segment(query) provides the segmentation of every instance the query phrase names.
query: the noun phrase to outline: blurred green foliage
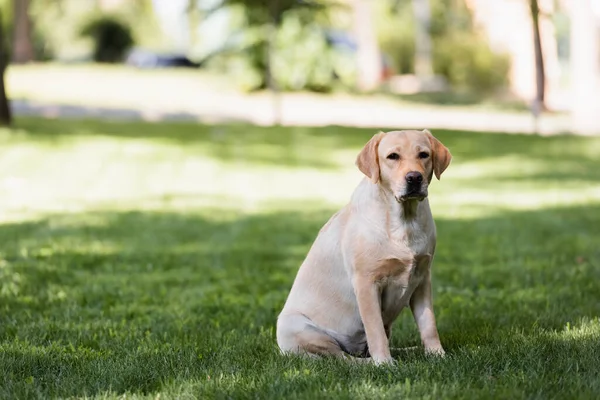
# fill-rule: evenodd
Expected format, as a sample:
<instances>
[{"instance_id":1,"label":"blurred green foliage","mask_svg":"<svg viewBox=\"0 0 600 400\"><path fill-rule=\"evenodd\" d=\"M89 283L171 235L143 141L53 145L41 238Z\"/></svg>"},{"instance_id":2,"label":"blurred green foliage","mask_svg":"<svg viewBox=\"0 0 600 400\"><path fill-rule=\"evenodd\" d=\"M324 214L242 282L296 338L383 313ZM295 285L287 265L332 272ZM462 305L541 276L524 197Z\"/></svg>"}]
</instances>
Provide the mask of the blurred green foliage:
<instances>
[{"instance_id":1,"label":"blurred green foliage","mask_svg":"<svg viewBox=\"0 0 600 400\"><path fill-rule=\"evenodd\" d=\"M242 88L249 90L266 88L268 82L267 59L269 23L279 23L274 43L272 60L275 80L280 90L299 90L330 91L339 87L348 90L354 86L356 74L355 54L330 46L324 36L327 30L341 30L352 36L352 19L349 8L331 3L285 2L279 13L274 13L267 2L260 1L248 2L231 0L223 2L223 6L242 8L244 17L237 29L244 32L243 39L239 41L237 50L224 52L218 65L219 70L226 69L236 78ZM449 0L431 0L431 24L430 29L433 45L433 65L435 73L446 78L452 89L480 94L488 93L506 85L510 64L507 56L494 53L481 33L475 29L470 12L463 1ZM407 0L384 0L373 4L378 36L382 51L395 73L406 74L414 73L415 42L415 24L412 2Z\"/></svg>"},{"instance_id":2,"label":"blurred green foliage","mask_svg":"<svg viewBox=\"0 0 600 400\"><path fill-rule=\"evenodd\" d=\"M272 56L272 73L278 89L288 91L308 90L320 92L328 92L337 87L351 88L354 82L354 62L353 55L345 53L334 48L327 42L322 28L317 23L304 21L302 17L297 14L293 14L286 17L277 31L273 41ZM263 89L268 86L267 66L268 46L264 27L253 29L254 35L246 36L247 42L241 47L241 51L233 52L225 55L222 61L226 67L238 81L242 89L249 91Z\"/></svg>"},{"instance_id":3,"label":"blurred green foliage","mask_svg":"<svg viewBox=\"0 0 600 400\"><path fill-rule=\"evenodd\" d=\"M415 32L415 23L412 11L412 5L410 1L399 1L393 2L388 0L379 3L375 11L378 22L377 27L379 40L381 51L389 57L396 72L402 74L414 73Z\"/></svg>"},{"instance_id":4,"label":"blurred green foliage","mask_svg":"<svg viewBox=\"0 0 600 400\"><path fill-rule=\"evenodd\" d=\"M273 6L263 1L249 1L229 0L222 3L221 7L227 7L233 13L238 12L241 16L235 29L239 39L234 47L219 54L211 64L219 69L226 69L236 78L242 89L249 91L264 89L268 86L270 73L279 89L288 91L305 90L327 92L332 90L337 86L342 86L347 89L353 86L354 80L353 56L332 47L326 39L326 30L332 27L331 14L337 12L343 12L343 7L336 3L321 1L280 1ZM272 64L270 72L268 65L269 57Z\"/></svg>"},{"instance_id":5,"label":"blurred green foliage","mask_svg":"<svg viewBox=\"0 0 600 400\"><path fill-rule=\"evenodd\" d=\"M431 22L430 31L433 44L433 64L434 72L446 78L452 88L456 90L465 90L476 93L487 93L507 84L508 74L510 64L507 56L495 53L491 50L484 36L475 29L471 15L464 1L448 0L430 0L431 8ZM391 60L396 71L402 74L414 74L415 34L415 25L411 0L390 0L379 3L377 11L378 23L378 34L382 50Z\"/></svg>"},{"instance_id":6,"label":"blurred green foliage","mask_svg":"<svg viewBox=\"0 0 600 400\"><path fill-rule=\"evenodd\" d=\"M287 91L306 90L327 92L340 88L348 90L354 87L356 72L355 53L332 46L326 39L326 32L341 31L352 37L352 14L349 5L337 0L309 0L303 1L281 0L274 2L259 0L222 0L211 10L202 10L190 2L190 20L196 18L198 24L209 17L212 11L226 9L230 12L230 39L225 47L210 55L207 65L231 75L244 90L256 90L268 87L269 40L272 44L271 52L272 74L278 88ZM158 27L151 0L125 0L117 15L127 25L119 26L105 19L94 1L68 0L49 2L42 0L31 0L30 13L34 22L34 38L38 60L55 58L68 60L95 59L118 59L97 49L100 41L99 32L103 32L104 42L123 47L131 43L126 32L130 29L132 41L143 48L169 49L168 40ZM435 73L445 77L453 90L470 92L478 94L491 92L506 85L509 66L508 58L491 50L484 36L474 28L471 14L463 0L431 0L431 24L430 29L433 45L433 65ZM412 0L382 0L372 3L381 50L395 72L401 74L414 73L415 27ZM90 41L80 37L81 25L95 25L96 51ZM0 0L5 14L11 14L11 0ZM4 15L7 32L12 29L12 15Z\"/></svg>"},{"instance_id":7,"label":"blurred green foliage","mask_svg":"<svg viewBox=\"0 0 600 400\"><path fill-rule=\"evenodd\" d=\"M453 88L466 90L476 93L488 93L506 85L510 65L508 57L493 53L486 42L482 39L466 33L455 33L437 40L434 50L434 71L446 77Z\"/></svg>"},{"instance_id":8,"label":"blurred green foliage","mask_svg":"<svg viewBox=\"0 0 600 400\"><path fill-rule=\"evenodd\" d=\"M130 29L126 24L115 17L102 15L88 21L83 26L80 33L83 37L91 38L93 42L93 58L95 62L112 63L123 61L127 51L134 45L134 40Z\"/></svg>"},{"instance_id":9,"label":"blurred green foliage","mask_svg":"<svg viewBox=\"0 0 600 400\"><path fill-rule=\"evenodd\" d=\"M352 54L345 53L332 47L328 44L322 31L318 25L314 23L304 24L300 17L293 16L285 20L277 36L273 65L273 69L278 85L282 88L288 90L295 90L308 89L318 91L330 91L336 86L342 86L347 89L352 88L355 80L354 59ZM295 46L289 46L292 42Z\"/></svg>"},{"instance_id":10,"label":"blurred green foliage","mask_svg":"<svg viewBox=\"0 0 600 400\"><path fill-rule=\"evenodd\" d=\"M62 0L49 2L45 0L31 0L30 14L34 24L34 38L36 42L37 55L38 60L56 59L67 60L79 60L91 58L94 51L93 43L81 36L82 26L104 16L95 1L71 0ZM160 47L162 36L157 26L152 6L152 0L128 0L123 2L123 7L118 10L116 14L120 21L125 24L130 31L135 43L146 47Z\"/></svg>"},{"instance_id":11,"label":"blurred green foliage","mask_svg":"<svg viewBox=\"0 0 600 400\"><path fill-rule=\"evenodd\" d=\"M29 12L33 20L34 34L43 38L44 44L44 53L48 58L57 59L84 59L91 50L89 44L79 36L78 30L82 22L90 13L90 4L84 1L66 0L51 2L39 0L31 0L30 8Z\"/></svg>"}]
</instances>

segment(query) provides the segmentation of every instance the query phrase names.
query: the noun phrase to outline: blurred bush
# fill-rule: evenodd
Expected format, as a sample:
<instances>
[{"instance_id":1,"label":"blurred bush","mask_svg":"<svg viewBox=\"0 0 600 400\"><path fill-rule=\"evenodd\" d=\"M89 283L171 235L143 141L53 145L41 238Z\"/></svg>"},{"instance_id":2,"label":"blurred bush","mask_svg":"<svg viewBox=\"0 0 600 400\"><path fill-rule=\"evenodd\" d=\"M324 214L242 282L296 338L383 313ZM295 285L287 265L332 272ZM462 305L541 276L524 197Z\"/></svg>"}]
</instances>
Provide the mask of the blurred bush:
<instances>
[{"instance_id":1,"label":"blurred bush","mask_svg":"<svg viewBox=\"0 0 600 400\"><path fill-rule=\"evenodd\" d=\"M277 83L284 90L301 90L306 89L316 91L327 92L333 90L335 86L344 86L348 88L352 87L354 82L354 73L353 68L347 68L348 65L352 66L354 62L353 57L330 45L327 40L323 29L314 23L306 25L297 16L292 16L284 21L277 35L273 64L273 68Z\"/></svg>"},{"instance_id":2,"label":"blurred bush","mask_svg":"<svg viewBox=\"0 0 600 400\"><path fill-rule=\"evenodd\" d=\"M50 1L44 0L31 0L30 14L34 23L34 39L40 43L37 47L42 55L41 60L51 58L66 61L75 61L88 60L93 57L94 43L87 37L82 37L81 33L82 27L92 21L100 18L104 15L97 6L95 1L71 0ZM161 47L163 36L157 26L152 6L152 0L128 0L123 2L122 8L116 9L118 21L127 21L127 26L136 44L152 48Z\"/></svg>"},{"instance_id":3,"label":"blurred bush","mask_svg":"<svg viewBox=\"0 0 600 400\"><path fill-rule=\"evenodd\" d=\"M396 2L388 1L379 2L376 12L378 23L377 25L378 35L381 51L391 59L392 65L396 73L403 74L410 74L414 73L415 38L415 24L412 11L412 3L409 1Z\"/></svg>"},{"instance_id":4,"label":"blurred bush","mask_svg":"<svg viewBox=\"0 0 600 400\"><path fill-rule=\"evenodd\" d=\"M272 60L272 72L278 89L288 91L309 90L319 92L329 92L337 88L349 89L353 87L355 73L353 56L333 47L327 40L325 33L321 27L315 23L304 24L301 18L292 15L286 18L277 32L274 41ZM245 46L241 52L234 52L227 55L226 67L232 74L243 90L250 91L263 89L268 86L266 71L268 43L264 35L257 34L251 42Z\"/></svg>"},{"instance_id":5,"label":"blurred bush","mask_svg":"<svg viewBox=\"0 0 600 400\"><path fill-rule=\"evenodd\" d=\"M93 58L96 62L109 63L115 63L124 60L126 53L134 45L134 40L129 26L115 17L103 15L92 19L83 25L80 32L81 36L92 39L93 43Z\"/></svg>"},{"instance_id":6,"label":"blurred bush","mask_svg":"<svg viewBox=\"0 0 600 400\"><path fill-rule=\"evenodd\" d=\"M236 0L229 7L230 12L238 12L237 26L231 29L237 34L232 34L232 44L214 55L208 65L214 69L227 71L236 81L242 90L249 91L261 90L268 87L268 61L270 57L272 75L279 90L294 91L307 90L321 92L329 92L338 88L350 89L354 86L355 72L354 55L335 46L329 40L327 33L331 26L326 14L333 9L325 6L326 2L318 3L288 3L286 11L281 13L277 29L273 30L271 24L273 20L268 15L269 9L258 3L252 6ZM273 47L269 50L269 39Z\"/></svg>"},{"instance_id":7,"label":"blurred bush","mask_svg":"<svg viewBox=\"0 0 600 400\"><path fill-rule=\"evenodd\" d=\"M35 28L34 37L38 59L43 60L53 57L64 60L89 60L91 53L94 60L102 62L122 61L126 51L134 44L149 49L170 50L168 40L158 27L151 0L125 0L115 16L106 16L91 2L79 0L64 0L53 2L42 0L31 0L31 13ZM353 20L352 13L344 2L337 0L278 0L282 11L278 19L279 28L274 39L272 67L278 88L289 91L306 90L326 92L339 88L347 90L354 88L356 74L355 49L331 43L329 33L335 30L351 37ZM491 52L484 36L475 29L470 13L463 0L429 0L431 5L431 22L430 31L433 43L433 65L435 73L446 78L452 89L479 93L490 92L506 84L509 66L508 58ZM246 90L262 89L267 86L267 58L269 25L273 20L268 3L262 0L221 0L216 7L229 10L230 37L223 48L198 58L211 60L206 64L222 72L226 71ZM380 0L372 3L381 50L397 74L414 74L415 26L412 0ZM211 11L196 8L198 21L204 19ZM197 37L198 42L211 42L213 37ZM11 0L0 0L0 5L10 6ZM192 6L200 2L190 2L190 10L197 6Z\"/></svg>"},{"instance_id":8,"label":"blurred bush","mask_svg":"<svg viewBox=\"0 0 600 400\"><path fill-rule=\"evenodd\" d=\"M509 56L495 53L491 50L484 36L474 28L472 17L464 2L449 0L430 0L431 8L431 22L430 31L433 43L433 72L446 78L452 89L482 94L491 92L508 84ZM390 57L397 72L401 74L414 74L415 34L415 22L413 17L412 2L408 1L379 2L378 17L378 34L383 52Z\"/></svg>"},{"instance_id":9,"label":"blurred bush","mask_svg":"<svg viewBox=\"0 0 600 400\"><path fill-rule=\"evenodd\" d=\"M275 41L273 61L274 74L279 90L294 90L330 91L340 88L353 90L357 73L354 49L344 50L329 43L327 39L327 31L339 29L349 34L352 30L352 18L348 8L335 7L330 5L315 11L292 9L284 14ZM507 56L494 53L489 47L486 39L474 26L472 17L464 1L448 0L431 0L431 19L430 32L433 44L433 73L444 77L454 91L487 94L505 86L508 80L509 60ZM391 63L394 71L401 74L413 74L415 55L415 22L412 2L405 0L384 0L372 3L377 21L377 32L382 52ZM263 20L261 24L240 26L239 30L245 32L238 52L227 53L227 62L220 63L218 67L228 69L246 91L266 88L267 28ZM244 12L249 15L247 4ZM255 6L251 11L258 11Z\"/></svg>"},{"instance_id":10,"label":"blurred bush","mask_svg":"<svg viewBox=\"0 0 600 400\"><path fill-rule=\"evenodd\" d=\"M489 93L507 84L510 62L508 57L492 52L487 43L482 39L474 36L468 32L451 34L447 37L438 38L435 43L433 60L434 64L434 71L447 78L453 88L481 94Z\"/></svg>"}]
</instances>

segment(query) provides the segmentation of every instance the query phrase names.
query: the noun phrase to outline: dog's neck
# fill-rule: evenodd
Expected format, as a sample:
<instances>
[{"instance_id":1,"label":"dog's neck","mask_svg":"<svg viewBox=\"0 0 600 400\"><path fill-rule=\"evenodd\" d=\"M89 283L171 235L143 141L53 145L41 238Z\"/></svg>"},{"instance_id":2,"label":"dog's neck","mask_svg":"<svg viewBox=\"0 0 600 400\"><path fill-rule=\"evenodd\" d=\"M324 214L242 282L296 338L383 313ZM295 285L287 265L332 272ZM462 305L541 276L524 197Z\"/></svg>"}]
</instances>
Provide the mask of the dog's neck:
<instances>
[{"instance_id":1,"label":"dog's neck","mask_svg":"<svg viewBox=\"0 0 600 400\"><path fill-rule=\"evenodd\" d=\"M417 216L420 201L416 199L411 199L413 200L409 200L399 203L397 203L400 209L399 211L400 219L408 221L416 218Z\"/></svg>"},{"instance_id":2,"label":"dog's neck","mask_svg":"<svg viewBox=\"0 0 600 400\"><path fill-rule=\"evenodd\" d=\"M410 222L416 218L418 214L420 200L414 199L398 202L392 192L379 185L378 184L380 198L388 205L389 215L392 219L398 219L402 221Z\"/></svg>"}]
</instances>

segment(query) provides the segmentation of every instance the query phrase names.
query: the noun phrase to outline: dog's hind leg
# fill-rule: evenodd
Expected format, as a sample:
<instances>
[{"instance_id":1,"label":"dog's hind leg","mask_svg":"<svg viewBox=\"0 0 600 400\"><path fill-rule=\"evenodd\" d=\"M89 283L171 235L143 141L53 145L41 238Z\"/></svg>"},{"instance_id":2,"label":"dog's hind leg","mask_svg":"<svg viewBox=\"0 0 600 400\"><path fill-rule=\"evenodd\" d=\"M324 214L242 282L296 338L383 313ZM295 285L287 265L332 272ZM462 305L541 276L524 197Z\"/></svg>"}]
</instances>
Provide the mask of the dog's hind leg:
<instances>
[{"instance_id":1,"label":"dog's hind leg","mask_svg":"<svg viewBox=\"0 0 600 400\"><path fill-rule=\"evenodd\" d=\"M280 315L277 322L277 342L282 352L299 354L311 356L334 356L342 358L361 360L350 355L343 350L338 341L324 330L315 325L309 318L302 314L292 314Z\"/></svg>"}]
</instances>

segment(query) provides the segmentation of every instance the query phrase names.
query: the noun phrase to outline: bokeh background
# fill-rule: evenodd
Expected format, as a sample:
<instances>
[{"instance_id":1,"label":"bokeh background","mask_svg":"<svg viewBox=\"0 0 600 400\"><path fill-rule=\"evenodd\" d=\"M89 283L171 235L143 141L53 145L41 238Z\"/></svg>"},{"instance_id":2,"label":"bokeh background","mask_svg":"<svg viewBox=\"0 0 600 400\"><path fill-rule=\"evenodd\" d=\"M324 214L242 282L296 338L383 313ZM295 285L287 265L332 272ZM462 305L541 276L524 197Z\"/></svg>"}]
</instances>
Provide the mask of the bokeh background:
<instances>
[{"instance_id":1,"label":"bokeh background","mask_svg":"<svg viewBox=\"0 0 600 400\"><path fill-rule=\"evenodd\" d=\"M6 86L16 114L120 118L210 120L239 120L259 124L394 126L420 126L550 133L572 132L597 134L598 53L597 24L599 6L595 0L579 2L549 0L528 1L436 0L327 1L323 0L171 0L102 0L18 1L2 0L3 48L12 64L6 73Z\"/></svg>"},{"instance_id":2,"label":"bokeh background","mask_svg":"<svg viewBox=\"0 0 600 400\"><path fill-rule=\"evenodd\" d=\"M600 347L600 0L0 0L0 398L331 398L600 398L597 370ZM362 176L353 164L360 149L377 130L428 128L453 152L453 162L440 181L431 183L430 200L438 229L438 245L434 267L434 299L440 335L449 357L432 361L418 351L395 353L399 365L386 371L329 360L306 360L279 356L273 329L297 270L323 223L346 202ZM393 329L392 346L406 349L420 344L411 314L405 311Z\"/></svg>"}]
</instances>

